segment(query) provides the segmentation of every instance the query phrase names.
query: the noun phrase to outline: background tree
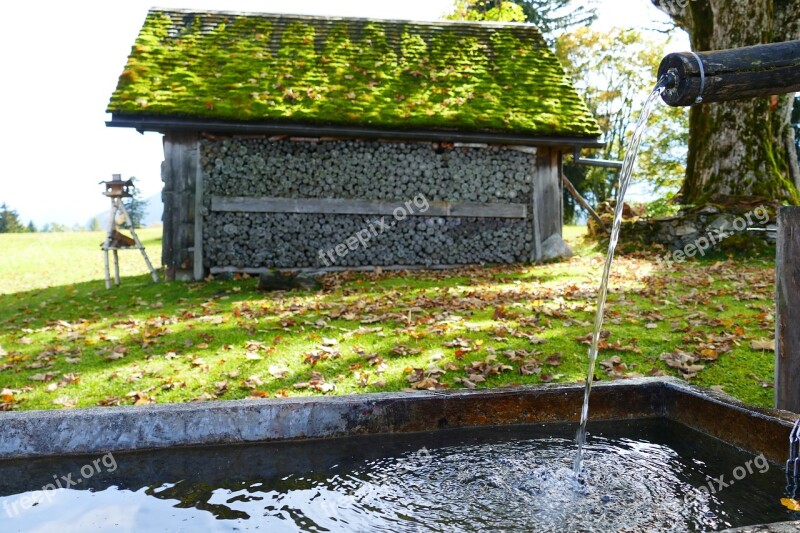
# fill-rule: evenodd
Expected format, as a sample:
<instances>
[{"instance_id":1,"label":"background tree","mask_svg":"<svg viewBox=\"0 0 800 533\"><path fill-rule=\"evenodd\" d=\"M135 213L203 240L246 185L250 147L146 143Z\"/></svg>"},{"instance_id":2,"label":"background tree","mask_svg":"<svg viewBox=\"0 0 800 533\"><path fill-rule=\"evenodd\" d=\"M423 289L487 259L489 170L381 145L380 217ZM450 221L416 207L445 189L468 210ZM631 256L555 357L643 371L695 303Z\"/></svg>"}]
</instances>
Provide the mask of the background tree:
<instances>
[{"instance_id":1,"label":"background tree","mask_svg":"<svg viewBox=\"0 0 800 533\"><path fill-rule=\"evenodd\" d=\"M88 230L94 232L103 231L103 229L98 218L94 217L91 221L89 225Z\"/></svg>"},{"instance_id":2,"label":"background tree","mask_svg":"<svg viewBox=\"0 0 800 533\"><path fill-rule=\"evenodd\" d=\"M132 191L133 196L129 198L124 199L123 202L130 216L134 228L138 228L142 227L142 222L144 218L147 205L143 199L139 188L135 186L137 179L134 177L130 177L134 184L133 193ZM126 221L122 221L119 226L125 229L130 229Z\"/></svg>"},{"instance_id":3,"label":"background tree","mask_svg":"<svg viewBox=\"0 0 800 533\"><path fill-rule=\"evenodd\" d=\"M683 203L697 204L727 196L742 197L762 197L794 203L799 201L797 189L800 185L800 172L798 168L794 130L790 121L794 99L793 95L783 95L776 98L760 98L741 101L692 106L690 113L690 135L686 174L681 193ZM672 18L677 25L688 32L692 48L698 51L717 50L766 43L800 39L800 0L693 0L689 2L670 0L651 0L653 4Z\"/></svg>"},{"instance_id":4,"label":"background tree","mask_svg":"<svg viewBox=\"0 0 800 533\"><path fill-rule=\"evenodd\" d=\"M794 103L792 117L792 123L795 133L795 137L796 153L798 154L798 158L800 158L800 96L796 96Z\"/></svg>"},{"instance_id":5,"label":"background tree","mask_svg":"<svg viewBox=\"0 0 800 533\"><path fill-rule=\"evenodd\" d=\"M599 122L606 145L603 149L586 152L589 156L613 160L623 160L627 141L646 97L653 86L658 65L664 54L665 41L661 38L649 37L635 30L613 29L607 32L592 31L588 28L580 28L559 36L556 42L556 53L576 87ZM685 110L658 105L649 121L650 126L643 141L635 179L639 182L645 182L656 192L667 193L676 191L684 176L688 125ZM610 169L594 167L572 167L568 165L564 168L567 176L579 192L591 203L597 204L616 195L618 172ZM569 216L576 208L571 196L565 195L565 215Z\"/></svg>"},{"instance_id":6,"label":"background tree","mask_svg":"<svg viewBox=\"0 0 800 533\"><path fill-rule=\"evenodd\" d=\"M20 221L18 213L14 210L8 207L6 203L3 203L0 207L0 233L20 233L25 231L25 227Z\"/></svg>"},{"instance_id":7,"label":"background tree","mask_svg":"<svg viewBox=\"0 0 800 533\"><path fill-rule=\"evenodd\" d=\"M589 25L596 17L595 1L577 2L573 0L457 0L456 5L456 10L449 18L459 20L483 20L533 23L539 28L547 39L552 42L558 34L571 28Z\"/></svg>"},{"instance_id":8,"label":"background tree","mask_svg":"<svg viewBox=\"0 0 800 533\"><path fill-rule=\"evenodd\" d=\"M29 223L27 227L27 231L30 233L35 233L38 231L33 221L29 221Z\"/></svg>"}]
</instances>

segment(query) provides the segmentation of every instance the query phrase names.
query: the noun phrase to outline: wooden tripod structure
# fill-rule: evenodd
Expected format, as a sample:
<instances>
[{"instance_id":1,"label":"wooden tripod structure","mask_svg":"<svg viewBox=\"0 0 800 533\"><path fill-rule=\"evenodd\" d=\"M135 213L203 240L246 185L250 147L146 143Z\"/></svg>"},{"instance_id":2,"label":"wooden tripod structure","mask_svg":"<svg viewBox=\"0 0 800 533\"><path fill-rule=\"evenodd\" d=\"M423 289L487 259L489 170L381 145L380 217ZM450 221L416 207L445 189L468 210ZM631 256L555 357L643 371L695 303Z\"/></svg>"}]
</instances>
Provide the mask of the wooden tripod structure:
<instances>
[{"instance_id":1,"label":"wooden tripod structure","mask_svg":"<svg viewBox=\"0 0 800 533\"><path fill-rule=\"evenodd\" d=\"M120 283L118 249L139 249L155 283L159 282L159 278L148 257L144 247L136 234L132 220L122 201L123 198L131 197L132 180L122 181L119 174L114 174L112 181L100 182L106 185L105 195L111 198L112 205L110 213L109 226L106 237L101 247L104 253L105 273L105 282L107 290L111 288L111 282L109 252L113 252L114 272L114 282L117 287ZM125 236L117 230L116 223L117 216L121 214L130 229L132 238Z\"/></svg>"}]
</instances>

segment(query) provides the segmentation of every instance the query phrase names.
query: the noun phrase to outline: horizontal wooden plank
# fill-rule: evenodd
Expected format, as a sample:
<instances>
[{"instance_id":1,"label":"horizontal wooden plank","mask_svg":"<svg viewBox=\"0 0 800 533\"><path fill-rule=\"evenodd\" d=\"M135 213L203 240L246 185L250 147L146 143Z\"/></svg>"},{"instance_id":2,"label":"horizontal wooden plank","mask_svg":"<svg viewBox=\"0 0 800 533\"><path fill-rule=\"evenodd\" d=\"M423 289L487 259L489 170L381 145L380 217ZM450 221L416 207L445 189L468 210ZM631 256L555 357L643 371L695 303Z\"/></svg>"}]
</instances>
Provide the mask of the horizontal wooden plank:
<instances>
[{"instance_id":1,"label":"horizontal wooden plank","mask_svg":"<svg viewBox=\"0 0 800 533\"><path fill-rule=\"evenodd\" d=\"M293 213L312 214L379 215L393 216L399 210L410 216L460 217L525 219L528 213L526 204L477 203L459 202L428 202L428 207L423 212L424 204L420 207L412 202L341 199L293 199L289 198L212 196L211 211L224 212Z\"/></svg>"}]
</instances>

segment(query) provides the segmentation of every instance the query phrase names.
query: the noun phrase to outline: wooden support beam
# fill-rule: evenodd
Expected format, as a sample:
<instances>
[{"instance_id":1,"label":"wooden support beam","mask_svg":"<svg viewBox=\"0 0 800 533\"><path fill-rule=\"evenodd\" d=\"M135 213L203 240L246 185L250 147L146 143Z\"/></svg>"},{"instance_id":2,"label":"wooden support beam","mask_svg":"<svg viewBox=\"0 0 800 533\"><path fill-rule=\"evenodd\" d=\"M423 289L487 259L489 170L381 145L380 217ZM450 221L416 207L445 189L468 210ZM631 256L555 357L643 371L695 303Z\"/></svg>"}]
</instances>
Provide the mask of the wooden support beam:
<instances>
[{"instance_id":1,"label":"wooden support beam","mask_svg":"<svg viewBox=\"0 0 800 533\"><path fill-rule=\"evenodd\" d=\"M778 218L778 235L776 269L776 331L775 354L775 403L777 408L800 413L800 207L781 207Z\"/></svg>"},{"instance_id":2,"label":"wooden support beam","mask_svg":"<svg viewBox=\"0 0 800 533\"><path fill-rule=\"evenodd\" d=\"M204 278L204 273L203 258L204 254L203 243L203 195L204 191L202 166L200 161L201 151L200 139L196 140L196 169L194 199L194 211L193 262L193 274L194 280L199 281Z\"/></svg>"},{"instance_id":3,"label":"wooden support beam","mask_svg":"<svg viewBox=\"0 0 800 533\"><path fill-rule=\"evenodd\" d=\"M236 197L212 196L211 211L224 212L330 214L361 215L382 215L391 216L400 208L408 216L456 217L495 218L525 219L528 215L527 205L521 204L447 202L428 202L428 207L422 212L426 205L419 206L410 201L405 202L344 199L302 199L259 197Z\"/></svg>"},{"instance_id":4,"label":"wooden support beam","mask_svg":"<svg viewBox=\"0 0 800 533\"><path fill-rule=\"evenodd\" d=\"M568 190L573 197L589 214L599 225L603 232L606 232L606 227L599 215L596 212L580 194L566 176L562 172L561 177L562 183L566 186Z\"/></svg>"}]
</instances>

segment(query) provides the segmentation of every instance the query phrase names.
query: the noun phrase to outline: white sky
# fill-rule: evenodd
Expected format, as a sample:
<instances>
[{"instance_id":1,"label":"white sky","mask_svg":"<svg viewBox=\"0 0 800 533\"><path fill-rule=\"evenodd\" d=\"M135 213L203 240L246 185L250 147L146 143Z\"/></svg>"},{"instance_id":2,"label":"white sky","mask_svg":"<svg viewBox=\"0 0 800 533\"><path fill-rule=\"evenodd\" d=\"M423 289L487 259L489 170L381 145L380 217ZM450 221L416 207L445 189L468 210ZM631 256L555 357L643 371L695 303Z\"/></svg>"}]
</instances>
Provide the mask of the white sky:
<instances>
[{"instance_id":1,"label":"white sky","mask_svg":"<svg viewBox=\"0 0 800 533\"><path fill-rule=\"evenodd\" d=\"M124 178L136 175L145 198L160 192L161 135L153 133L141 135L132 130L105 127L105 109L145 15L150 6L273 12L427 20L434 20L452 10L453 0L370 0L126 0L118 2L58 1L51 0L42 2L8 2L3 5L3 28L0 34L0 200L18 211L23 222L31 220L38 226L51 222L66 224L84 223L108 208L97 182L110 178L112 173L121 173ZM665 17L646 0L600 0L597 27L605 29L613 26L649 28L654 20L664 21Z\"/></svg>"}]
</instances>

